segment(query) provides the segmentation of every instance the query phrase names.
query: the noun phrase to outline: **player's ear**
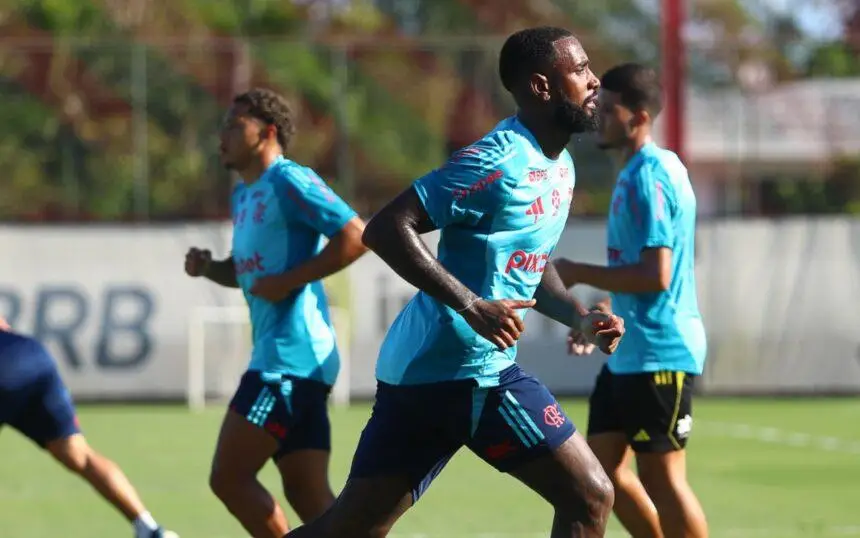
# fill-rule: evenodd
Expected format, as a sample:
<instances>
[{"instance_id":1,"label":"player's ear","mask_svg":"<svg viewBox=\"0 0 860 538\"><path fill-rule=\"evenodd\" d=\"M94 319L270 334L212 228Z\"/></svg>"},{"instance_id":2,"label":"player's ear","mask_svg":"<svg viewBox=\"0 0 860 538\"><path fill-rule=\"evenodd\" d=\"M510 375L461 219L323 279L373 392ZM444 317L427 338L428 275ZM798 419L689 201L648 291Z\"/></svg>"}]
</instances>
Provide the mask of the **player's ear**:
<instances>
[{"instance_id":1,"label":"player's ear","mask_svg":"<svg viewBox=\"0 0 860 538\"><path fill-rule=\"evenodd\" d=\"M270 125L266 125L264 132L265 138L270 139L277 139L277 127L273 125L269 124Z\"/></svg>"},{"instance_id":2,"label":"player's ear","mask_svg":"<svg viewBox=\"0 0 860 538\"><path fill-rule=\"evenodd\" d=\"M529 79L529 88L532 94L536 96L541 101L549 101L551 97L550 92L550 87L548 78L544 75L537 73L533 73Z\"/></svg>"},{"instance_id":3,"label":"player's ear","mask_svg":"<svg viewBox=\"0 0 860 538\"><path fill-rule=\"evenodd\" d=\"M633 128L641 127L650 124L651 118L649 113L646 109L641 109L632 113L630 120L630 127Z\"/></svg>"}]
</instances>

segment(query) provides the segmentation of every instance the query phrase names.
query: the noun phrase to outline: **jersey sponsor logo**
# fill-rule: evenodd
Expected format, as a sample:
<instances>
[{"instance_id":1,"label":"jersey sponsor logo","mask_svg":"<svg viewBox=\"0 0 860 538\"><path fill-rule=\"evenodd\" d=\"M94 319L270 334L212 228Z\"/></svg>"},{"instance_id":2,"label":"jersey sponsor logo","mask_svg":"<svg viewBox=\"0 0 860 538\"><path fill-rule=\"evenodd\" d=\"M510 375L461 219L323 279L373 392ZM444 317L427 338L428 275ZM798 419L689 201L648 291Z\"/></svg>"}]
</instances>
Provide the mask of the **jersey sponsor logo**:
<instances>
[{"instance_id":1,"label":"jersey sponsor logo","mask_svg":"<svg viewBox=\"0 0 860 538\"><path fill-rule=\"evenodd\" d=\"M233 221L233 225L236 226L241 226L244 222L246 215L246 209L242 208L239 212L234 215Z\"/></svg>"},{"instance_id":2,"label":"jersey sponsor logo","mask_svg":"<svg viewBox=\"0 0 860 538\"><path fill-rule=\"evenodd\" d=\"M524 214L534 217L534 223L537 223L541 216L545 213L542 202L542 198L537 198L529 207Z\"/></svg>"},{"instance_id":3,"label":"jersey sponsor logo","mask_svg":"<svg viewBox=\"0 0 860 538\"><path fill-rule=\"evenodd\" d=\"M542 273L550 256L545 253L538 253L526 252L522 250L517 250L510 256L506 266L505 273L508 274L513 270L519 270L532 273Z\"/></svg>"},{"instance_id":4,"label":"jersey sponsor logo","mask_svg":"<svg viewBox=\"0 0 860 538\"><path fill-rule=\"evenodd\" d=\"M691 433L693 420L691 416L688 414L683 417L677 420L676 429L675 427L676 436L680 439L686 438Z\"/></svg>"},{"instance_id":5,"label":"jersey sponsor logo","mask_svg":"<svg viewBox=\"0 0 860 538\"><path fill-rule=\"evenodd\" d=\"M554 189L551 196L551 202L554 209L552 215L557 216L559 212L562 202L561 198L561 194L558 189Z\"/></svg>"},{"instance_id":6,"label":"jersey sponsor logo","mask_svg":"<svg viewBox=\"0 0 860 538\"><path fill-rule=\"evenodd\" d=\"M544 421L548 426L552 426L559 428L566 423L566 418L559 408L558 404L554 403L545 407L543 413L544 417Z\"/></svg>"},{"instance_id":7,"label":"jersey sponsor logo","mask_svg":"<svg viewBox=\"0 0 860 538\"><path fill-rule=\"evenodd\" d=\"M453 192L454 199L461 200L476 193L484 191L491 185L501 178L503 175L502 171L497 170L482 178L468 187L463 189L455 189Z\"/></svg>"},{"instance_id":8,"label":"jersey sponsor logo","mask_svg":"<svg viewBox=\"0 0 860 538\"><path fill-rule=\"evenodd\" d=\"M528 181L531 183L537 183L545 181L549 178L548 170L531 170L528 175Z\"/></svg>"},{"instance_id":9,"label":"jersey sponsor logo","mask_svg":"<svg viewBox=\"0 0 860 538\"><path fill-rule=\"evenodd\" d=\"M253 217L253 222L258 224L263 222L267 205L262 202L257 202L254 210Z\"/></svg>"},{"instance_id":10,"label":"jersey sponsor logo","mask_svg":"<svg viewBox=\"0 0 860 538\"><path fill-rule=\"evenodd\" d=\"M245 258L236 258L234 261L235 270L237 276L249 273L261 272L265 270L263 263L264 257L259 252L255 252L251 257Z\"/></svg>"},{"instance_id":11,"label":"jersey sponsor logo","mask_svg":"<svg viewBox=\"0 0 860 538\"><path fill-rule=\"evenodd\" d=\"M570 169L566 167L563 167L558 170L559 179L564 180L568 179L570 176Z\"/></svg>"},{"instance_id":12,"label":"jersey sponsor logo","mask_svg":"<svg viewBox=\"0 0 860 538\"><path fill-rule=\"evenodd\" d=\"M252 198L252 200L261 198L265 195L264 194L263 192L258 190L259 191L254 192L254 193L251 198Z\"/></svg>"}]
</instances>

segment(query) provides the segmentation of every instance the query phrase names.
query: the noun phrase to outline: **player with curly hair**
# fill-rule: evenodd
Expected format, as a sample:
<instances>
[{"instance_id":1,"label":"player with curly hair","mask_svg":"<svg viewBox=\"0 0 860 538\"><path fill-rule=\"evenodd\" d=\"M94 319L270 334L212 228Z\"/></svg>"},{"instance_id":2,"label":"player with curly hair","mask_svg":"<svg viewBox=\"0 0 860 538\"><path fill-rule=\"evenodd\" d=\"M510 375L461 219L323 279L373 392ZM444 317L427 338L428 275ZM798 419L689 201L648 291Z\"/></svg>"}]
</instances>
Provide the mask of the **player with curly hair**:
<instances>
[{"instance_id":1,"label":"player with curly hair","mask_svg":"<svg viewBox=\"0 0 860 538\"><path fill-rule=\"evenodd\" d=\"M241 289L248 303L253 331L253 349L248 369L242 378L222 424L209 480L212 490L254 538L280 537L289 530L286 519L277 502L256 477L269 458L274 460L281 474L286 497L303 522L321 515L335 501L327 478L331 443L326 401L339 371L338 350L321 280L345 268L367 251L360 240L365 226L355 212L312 170L284 157L295 130L292 109L283 97L269 89L255 89L236 96L222 126L220 152L223 165L243 178L232 194L233 235L231 255L225 260L213 261L210 251L193 248L186 255L185 270L191 277L204 277L223 286ZM329 240L323 247L323 235Z\"/></svg>"}]
</instances>

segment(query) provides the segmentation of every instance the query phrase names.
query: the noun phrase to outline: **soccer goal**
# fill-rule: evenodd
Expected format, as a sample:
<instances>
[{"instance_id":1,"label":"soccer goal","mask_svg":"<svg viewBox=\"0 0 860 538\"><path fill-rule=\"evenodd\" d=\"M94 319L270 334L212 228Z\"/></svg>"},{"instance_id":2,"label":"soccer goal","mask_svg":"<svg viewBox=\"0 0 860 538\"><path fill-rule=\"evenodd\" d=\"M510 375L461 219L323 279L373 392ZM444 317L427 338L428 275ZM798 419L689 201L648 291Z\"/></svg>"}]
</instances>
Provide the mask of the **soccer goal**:
<instances>
[{"instance_id":1,"label":"soccer goal","mask_svg":"<svg viewBox=\"0 0 860 538\"><path fill-rule=\"evenodd\" d=\"M224 402L232 396L247 365L251 355L251 327L247 308L243 306L225 306L221 307L198 307L192 310L189 322L187 362L188 369L186 394L188 406L194 410L203 410L209 402ZM341 363L339 378L332 391L332 400L335 405L348 406L350 402L350 361L349 344L350 326L347 310L330 306L330 312L337 336Z\"/></svg>"}]
</instances>

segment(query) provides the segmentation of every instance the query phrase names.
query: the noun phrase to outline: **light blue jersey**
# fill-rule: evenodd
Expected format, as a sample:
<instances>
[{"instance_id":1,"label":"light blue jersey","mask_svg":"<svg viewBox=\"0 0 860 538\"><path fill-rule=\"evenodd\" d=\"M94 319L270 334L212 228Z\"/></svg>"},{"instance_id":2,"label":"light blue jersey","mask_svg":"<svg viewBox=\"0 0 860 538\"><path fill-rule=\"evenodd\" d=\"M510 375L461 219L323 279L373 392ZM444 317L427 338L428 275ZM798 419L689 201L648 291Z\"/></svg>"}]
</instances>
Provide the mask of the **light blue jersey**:
<instances>
[{"instance_id":1,"label":"light blue jersey","mask_svg":"<svg viewBox=\"0 0 860 538\"><path fill-rule=\"evenodd\" d=\"M637 264L643 249L665 247L672 250L672 276L668 291L642 294L611 293L612 310L625 319L626 332L614 354L609 357L608 368L614 373L639 373L665 370L701 374L706 356L706 336L698 306L694 264L694 252L696 213L696 199L685 167L674 153L648 143L631 159L619 175L613 196L608 222L608 262L610 266Z\"/></svg>"},{"instance_id":2,"label":"light blue jersey","mask_svg":"<svg viewBox=\"0 0 860 538\"><path fill-rule=\"evenodd\" d=\"M255 183L237 185L232 197L233 230L232 253L238 282L249 306L252 326L253 350L249 370L306 378L332 385L336 379L339 368L339 358L323 285L318 280L293 291L287 299L275 304L251 295L250 290L257 278L286 272L316 255L323 247L323 236L330 237L338 233L356 214L341 198L336 195L314 171L284 158L278 158Z\"/></svg>"},{"instance_id":3,"label":"light blue jersey","mask_svg":"<svg viewBox=\"0 0 860 538\"><path fill-rule=\"evenodd\" d=\"M416 181L414 188L432 221L441 231L438 252L439 262L474 293L487 300L509 299L527 300L532 298L565 225L573 196L574 168L570 154L565 150L557 160L548 159L530 132L513 116L499 123L495 129L478 142L455 153L445 165ZM498 384L498 373L515 363L516 347L503 351L473 331L461 316L423 292L418 292L397 317L383 342L377 366L377 379L389 384L406 385L473 378L485 387Z\"/></svg>"}]
</instances>

